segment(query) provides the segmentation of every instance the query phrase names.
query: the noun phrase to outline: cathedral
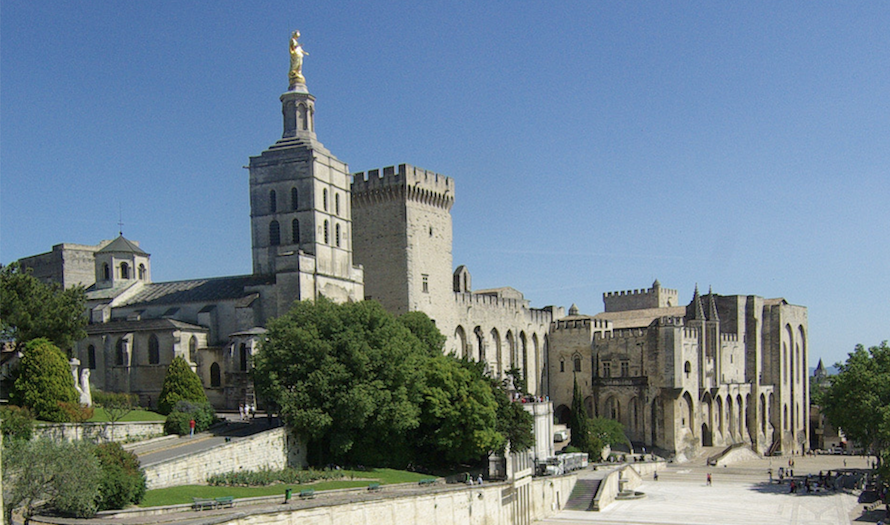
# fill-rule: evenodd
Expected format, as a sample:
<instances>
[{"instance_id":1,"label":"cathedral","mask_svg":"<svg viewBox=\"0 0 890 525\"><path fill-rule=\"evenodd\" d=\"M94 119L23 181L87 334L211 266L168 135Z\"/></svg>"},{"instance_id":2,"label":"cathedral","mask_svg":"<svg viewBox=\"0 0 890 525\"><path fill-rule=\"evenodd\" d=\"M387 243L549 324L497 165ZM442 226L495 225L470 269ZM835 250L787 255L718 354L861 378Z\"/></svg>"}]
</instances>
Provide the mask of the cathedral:
<instances>
[{"instance_id":1,"label":"cathedral","mask_svg":"<svg viewBox=\"0 0 890 525\"><path fill-rule=\"evenodd\" d=\"M92 372L92 384L101 390L136 393L144 406L155 406L167 368L174 357L184 357L201 377L210 403L221 410L256 401L248 372L268 320L286 313L293 302L323 296L339 302L375 299L396 316L413 310L427 313L447 339L445 352L482 362L494 378L522 377L530 394L551 399L559 421L568 421L574 380L581 386L588 415L618 419L634 443L688 456L704 446L749 445L761 453L802 451L808 448L807 333L806 309L779 299L694 292L691 303L680 305L678 292L655 283L647 290L604 294L605 312L591 316L557 307L532 308L521 292L509 287L473 290L470 271L464 266L453 267L451 208L456 197L453 178L406 164L353 173L318 140L315 133L316 101L302 76L302 53L296 31L292 37L288 91L281 95L282 137L248 163L252 274L153 283L149 252L123 236L94 245L58 244L51 251L19 260L38 277L68 286L81 284L87 287L88 337L76 344L72 354Z\"/></svg>"}]
</instances>

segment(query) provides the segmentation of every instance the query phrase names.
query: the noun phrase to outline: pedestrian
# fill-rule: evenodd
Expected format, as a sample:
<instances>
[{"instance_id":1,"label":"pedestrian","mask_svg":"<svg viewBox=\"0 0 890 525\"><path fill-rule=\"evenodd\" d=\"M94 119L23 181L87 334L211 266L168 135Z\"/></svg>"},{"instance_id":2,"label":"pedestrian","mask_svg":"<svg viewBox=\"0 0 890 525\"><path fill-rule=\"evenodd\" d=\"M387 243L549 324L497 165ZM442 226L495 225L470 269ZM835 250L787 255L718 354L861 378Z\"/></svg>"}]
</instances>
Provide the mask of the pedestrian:
<instances>
[{"instance_id":1,"label":"pedestrian","mask_svg":"<svg viewBox=\"0 0 890 525\"><path fill-rule=\"evenodd\" d=\"M653 475L654 479L654 481L658 482L658 474L656 470Z\"/></svg>"},{"instance_id":2,"label":"pedestrian","mask_svg":"<svg viewBox=\"0 0 890 525\"><path fill-rule=\"evenodd\" d=\"M706 477L707 486L711 486L712 484L712 477L711 473L707 473L707 479Z\"/></svg>"},{"instance_id":3,"label":"pedestrian","mask_svg":"<svg viewBox=\"0 0 890 525\"><path fill-rule=\"evenodd\" d=\"M796 485L794 481L795 480L792 480L790 486L790 493L794 493L796 490Z\"/></svg>"},{"instance_id":4,"label":"pedestrian","mask_svg":"<svg viewBox=\"0 0 890 525\"><path fill-rule=\"evenodd\" d=\"M843 465L846 469L847 466L847 463L845 458L843 461Z\"/></svg>"},{"instance_id":5,"label":"pedestrian","mask_svg":"<svg viewBox=\"0 0 890 525\"><path fill-rule=\"evenodd\" d=\"M239 414L240 420L244 420L244 411L245 413L244 405L243 403L239 403Z\"/></svg>"},{"instance_id":6,"label":"pedestrian","mask_svg":"<svg viewBox=\"0 0 890 525\"><path fill-rule=\"evenodd\" d=\"M484 484L483 483L483 477L481 473L478 476L477 480L477 484L480 485Z\"/></svg>"},{"instance_id":7,"label":"pedestrian","mask_svg":"<svg viewBox=\"0 0 890 525\"><path fill-rule=\"evenodd\" d=\"M189 420L190 434L190 438L194 436L196 423L194 419L193 418Z\"/></svg>"},{"instance_id":8,"label":"pedestrian","mask_svg":"<svg viewBox=\"0 0 890 525\"><path fill-rule=\"evenodd\" d=\"M773 480L773 472L771 468L769 468L768 471L769 478L770 484Z\"/></svg>"}]
</instances>

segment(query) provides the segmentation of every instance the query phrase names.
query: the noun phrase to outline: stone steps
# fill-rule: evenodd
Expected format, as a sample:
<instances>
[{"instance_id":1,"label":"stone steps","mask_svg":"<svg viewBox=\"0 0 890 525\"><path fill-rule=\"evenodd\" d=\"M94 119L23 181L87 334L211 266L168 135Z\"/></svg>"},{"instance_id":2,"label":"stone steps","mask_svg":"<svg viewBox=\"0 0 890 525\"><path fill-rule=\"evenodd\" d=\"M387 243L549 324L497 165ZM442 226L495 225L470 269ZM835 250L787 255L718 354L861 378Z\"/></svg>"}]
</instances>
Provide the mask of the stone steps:
<instances>
[{"instance_id":1,"label":"stone steps","mask_svg":"<svg viewBox=\"0 0 890 525\"><path fill-rule=\"evenodd\" d=\"M579 479L576 484L564 508L567 510L577 510L586 511L590 509L591 504L600 484L601 480L597 479Z\"/></svg>"}]
</instances>

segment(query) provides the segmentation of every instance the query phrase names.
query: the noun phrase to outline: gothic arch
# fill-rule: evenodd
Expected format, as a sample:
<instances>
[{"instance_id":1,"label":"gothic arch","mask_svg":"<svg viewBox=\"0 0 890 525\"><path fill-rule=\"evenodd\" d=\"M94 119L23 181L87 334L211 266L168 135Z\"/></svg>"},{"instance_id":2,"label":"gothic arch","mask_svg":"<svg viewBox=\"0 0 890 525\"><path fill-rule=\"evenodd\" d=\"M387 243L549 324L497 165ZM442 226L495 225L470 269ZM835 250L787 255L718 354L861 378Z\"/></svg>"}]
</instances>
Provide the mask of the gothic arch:
<instances>
[{"instance_id":1,"label":"gothic arch","mask_svg":"<svg viewBox=\"0 0 890 525\"><path fill-rule=\"evenodd\" d=\"M159 342L158 338L155 334L151 334L148 339L148 361L150 365L155 365L160 363L160 353Z\"/></svg>"},{"instance_id":2,"label":"gothic arch","mask_svg":"<svg viewBox=\"0 0 890 525\"><path fill-rule=\"evenodd\" d=\"M490 333L494 347L494 356L496 360L496 366L497 376L501 378L502 370L502 345L499 332L496 328L493 328Z\"/></svg>"},{"instance_id":3,"label":"gothic arch","mask_svg":"<svg viewBox=\"0 0 890 525\"><path fill-rule=\"evenodd\" d=\"M211 364L210 371L210 385L213 389L221 386L221 376L219 363L215 362Z\"/></svg>"},{"instance_id":4,"label":"gothic arch","mask_svg":"<svg viewBox=\"0 0 890 525\"><path fill-rule=\"evenodd\" d=\"M457 356L470 360L472 357L469 352L467 344L466 334L464 328L460 325L456 327L454 336L457 344Z\"/></svg>"}]
</instances>

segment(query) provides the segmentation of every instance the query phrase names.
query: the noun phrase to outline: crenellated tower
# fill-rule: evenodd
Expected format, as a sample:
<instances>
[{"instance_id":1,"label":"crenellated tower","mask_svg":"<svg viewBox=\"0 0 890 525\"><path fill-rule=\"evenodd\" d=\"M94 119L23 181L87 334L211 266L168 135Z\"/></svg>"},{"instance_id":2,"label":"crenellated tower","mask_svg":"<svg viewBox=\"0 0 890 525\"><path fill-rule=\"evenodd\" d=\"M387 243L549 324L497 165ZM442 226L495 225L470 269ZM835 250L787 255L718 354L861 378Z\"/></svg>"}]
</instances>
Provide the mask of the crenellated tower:
<instances>
[{"instance_id":1,"label":"crenellated tower","mask_svg":"<svg viewBox=\"0 0 890 525\"><path fill-rule=\"evenodd\" d=\"M452 271L452 221L450 210L454 202L455 190L452 178L406 164L400 164L397 168L393 166L353 174L352 201L355 220L354 238L356 259L365 269L365 297L378 300L390 311L398 315L411 311L423 311L438 323L443 330L450 326L454 302L454 279Z\"/></svg>"}]
</instances>

